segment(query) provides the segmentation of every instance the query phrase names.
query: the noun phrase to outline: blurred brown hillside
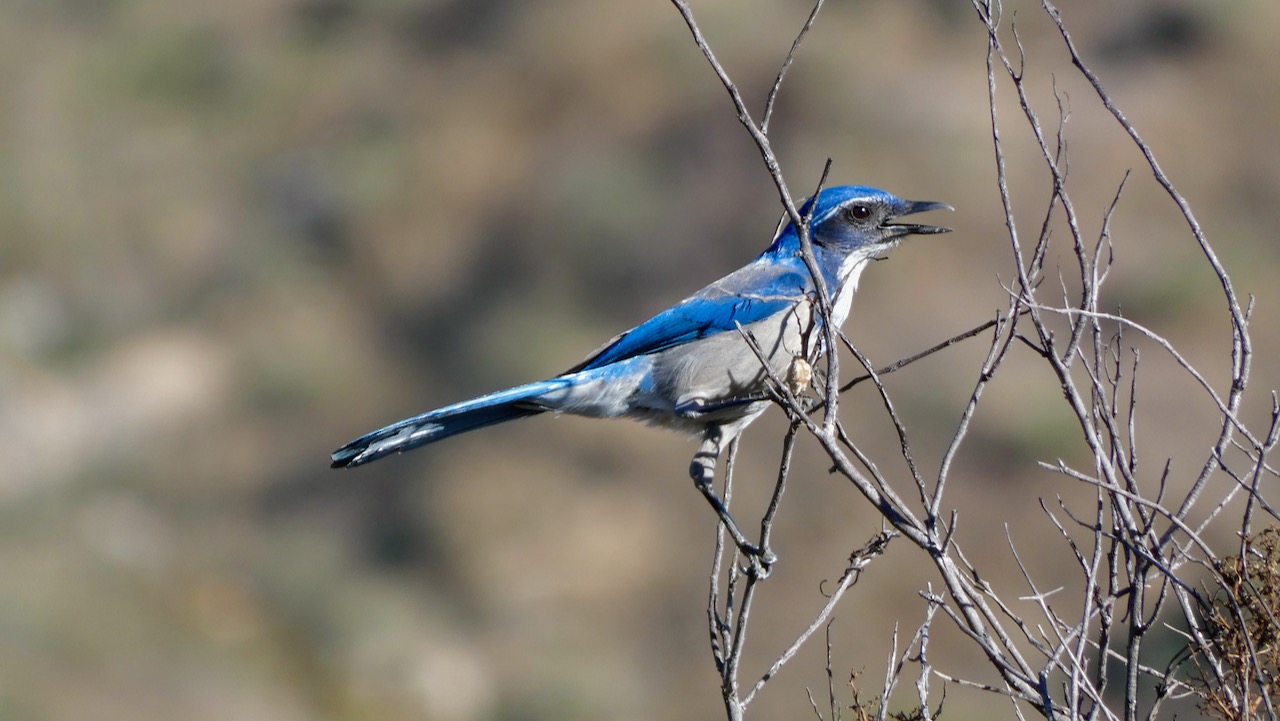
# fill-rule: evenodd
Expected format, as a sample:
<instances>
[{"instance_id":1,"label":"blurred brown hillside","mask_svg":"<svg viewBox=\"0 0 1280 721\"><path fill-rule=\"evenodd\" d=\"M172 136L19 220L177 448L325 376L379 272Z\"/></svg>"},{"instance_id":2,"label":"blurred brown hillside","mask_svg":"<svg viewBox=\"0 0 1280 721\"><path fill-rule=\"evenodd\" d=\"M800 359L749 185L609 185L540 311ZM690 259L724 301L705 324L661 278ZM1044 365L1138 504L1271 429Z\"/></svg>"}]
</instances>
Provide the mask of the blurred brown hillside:
<instances>
[{"instance_id":1,"label":"blurred brown hillside","mask_svg":"<svg viewBox=\"0 0 1280 721\"><path fill-rule=\"evenodd\" d=\"M639 425L546 417L488 430L351 472L329 471L328 452L359 433L441 404L564 370L612 335L745 262L766 245L780 212L771 183L721 88L670 3L488 0L231 0L209 3L145 0L8 0L0 8L0 568L0 720L716 719L722 713L705 638L705 582L714 523L686 478L690 441ZM847 331L874 360L887 363L989 319L1013 275L994 179L985 73L986 36L965 2L829 2L783 88L771 130L794 194L812 187L829 156L834 180L952 204L952 235L916 239L866 274ZM1280 160L1279 5L1272 2L1063 3L1077 41L1192 204L1242 293L1255 293L1255 389L1279 387ZM1226 377L1225 325L1214 283L1169 201L1069 67L1035 4L1014 2L1030 67L1056 69L1073 111L1068 126L1075 199L1093 234L1126 168L1136 173L1115 220L1114 306L1169 335L1213 381ZM968 547L1003 554L1005 535L1041 525L1035 499L1056 493L1033 462L1055 458L1072 432L1042 374L1013 375L991 393L952 487ZM813 446L803 444L776 543L783 562L753 630L761 658L792 638L845 556L879 527L848 489L829 482ZM791 0L692 1L706 36L757 109L809 6ZM883 566L855 590L834 627L839 666L880 674L894 620L919 621L918 577ZM932 463L966 399L985 348L978 341L932 358L887 382ZM760 698L761 719L810 714L802 689L825 684L820 648L809 649ZM1014 198L1034 230L1049 184L1025 128L1007 128ZM776 413L750 431L739 476L740 503L755 504L775 472L781 425ZM1196 398L1151 393L1154 457L1197 443ZM843 406L853 431L892 461L895 443L872 394L859 389ZM1055 128L1052 87L1033 87L1045 127ZM1015 122L1017 107L1005 86L1002 117ZM957 700L953 718L986 718Z\"/></svg>"}]
</instances>

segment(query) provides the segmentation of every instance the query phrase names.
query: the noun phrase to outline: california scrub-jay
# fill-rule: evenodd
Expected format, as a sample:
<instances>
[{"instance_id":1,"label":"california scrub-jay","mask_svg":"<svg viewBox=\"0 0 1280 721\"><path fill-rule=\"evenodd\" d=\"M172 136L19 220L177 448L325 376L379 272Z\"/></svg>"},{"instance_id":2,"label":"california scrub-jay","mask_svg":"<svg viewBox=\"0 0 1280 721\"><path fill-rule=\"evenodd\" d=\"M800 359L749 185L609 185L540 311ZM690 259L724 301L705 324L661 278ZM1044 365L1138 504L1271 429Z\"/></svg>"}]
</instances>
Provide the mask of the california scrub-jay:
<instances>
[{"instance_id":1,"label":"california scrub-jay","mask_svg":"<svg viewBox=\"0 0 1280 721\"><path fill-rule=\"evenodd\" d=\"M332 467L353 467L471 430L549 411L601 418L629 417L703 436L690 468L691 476L730 528L740 547L750 549L711 490L717 457L768 406L769 373L760 360L765 358L775 378L787 378L797 360L811 364L820 354L822 342L814 281L802 258L799 238L794 223L784 224L769 247L752 262L612 340L581 363L554 378L508 389L434 410L376 430L341 447L332 454ZM878 189L843 185L823 190L801 208L801 217L811 212L810 234L814 256L830 296L831 319L838 330L848 315L860 274L870 261L891 249L908 235L945 233L950 228L890 222L902 216L951 207L941 202L903 200Z\"/></svg>"}]
</instances>

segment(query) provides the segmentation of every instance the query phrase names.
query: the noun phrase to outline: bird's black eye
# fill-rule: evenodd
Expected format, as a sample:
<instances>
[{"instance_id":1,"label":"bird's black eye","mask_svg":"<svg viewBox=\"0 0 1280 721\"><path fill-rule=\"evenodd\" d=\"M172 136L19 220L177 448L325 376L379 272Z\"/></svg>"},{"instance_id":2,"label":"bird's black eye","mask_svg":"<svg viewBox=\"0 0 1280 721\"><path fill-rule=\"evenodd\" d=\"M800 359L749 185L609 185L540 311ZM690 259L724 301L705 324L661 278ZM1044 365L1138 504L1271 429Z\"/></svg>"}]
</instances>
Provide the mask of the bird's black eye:
<instances>
[{"instance_id":1,"label":"bird's black eye","mask_svg":"<svg viewBox=\"0 0 1280 721\"><path fill-rule=\"evenodd\" d=\"M868 206L860 204L855 204L845 208L845 214L848 219L854 221L865 221L872 215L872 211Z\"/></svg>"}]
</instances>

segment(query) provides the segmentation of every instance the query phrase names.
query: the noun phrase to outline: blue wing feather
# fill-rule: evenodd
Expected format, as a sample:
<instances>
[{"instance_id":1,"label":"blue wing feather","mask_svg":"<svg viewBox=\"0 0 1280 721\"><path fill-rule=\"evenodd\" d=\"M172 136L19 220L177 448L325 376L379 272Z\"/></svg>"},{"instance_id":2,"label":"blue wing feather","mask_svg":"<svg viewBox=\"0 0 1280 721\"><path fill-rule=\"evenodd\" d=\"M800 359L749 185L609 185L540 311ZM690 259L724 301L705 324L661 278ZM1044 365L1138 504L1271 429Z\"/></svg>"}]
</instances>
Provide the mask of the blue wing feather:
<instances>
[{"instance_id":1,"label":"blue wing feather","mask_svg":"<svg viewBox=\"0 0 1280 721\"><path fill-rule=\"evenodd\" d=\"M649 354L722 332L735 331L739 325L745 326L787 309L808 293L812 285L806 271L799 272L776 265L754 263L734 273L612 340L586 360L565 372L570 373L592 369L637 356Z\"/></svg>"}]
</instances>

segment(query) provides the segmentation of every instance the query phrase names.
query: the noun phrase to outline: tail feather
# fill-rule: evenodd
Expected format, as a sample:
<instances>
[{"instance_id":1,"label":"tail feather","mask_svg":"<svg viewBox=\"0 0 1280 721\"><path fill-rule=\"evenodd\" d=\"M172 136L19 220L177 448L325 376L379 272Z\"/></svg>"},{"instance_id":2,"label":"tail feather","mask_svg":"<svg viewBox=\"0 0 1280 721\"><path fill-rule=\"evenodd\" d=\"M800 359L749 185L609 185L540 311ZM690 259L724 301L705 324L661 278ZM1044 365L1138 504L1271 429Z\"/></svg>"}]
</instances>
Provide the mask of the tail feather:
<instances>
[{"instance_id":1,"label":"tail feather","mask_svg":"<svg viewBox=\"0 0 1280 721\"><path fill-rule=\"evenodd\" d=\"M531 402L536 396L559 388L568 382L561 377L513 388L455 404L400 421L357 438L333 452L331 467L341 468L358 466L394 453L404 452L451 436L504 422L542 413L548 410Z\"/></svg>"}]
</instances>

